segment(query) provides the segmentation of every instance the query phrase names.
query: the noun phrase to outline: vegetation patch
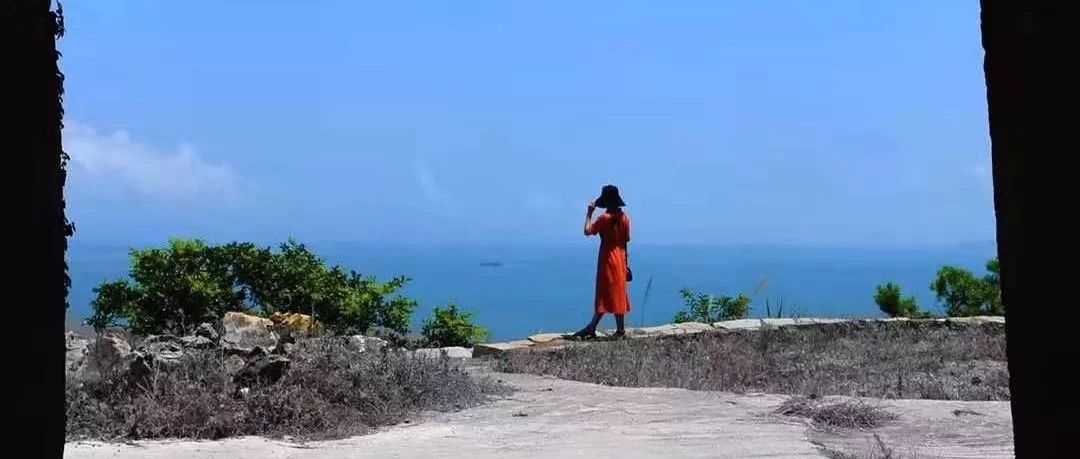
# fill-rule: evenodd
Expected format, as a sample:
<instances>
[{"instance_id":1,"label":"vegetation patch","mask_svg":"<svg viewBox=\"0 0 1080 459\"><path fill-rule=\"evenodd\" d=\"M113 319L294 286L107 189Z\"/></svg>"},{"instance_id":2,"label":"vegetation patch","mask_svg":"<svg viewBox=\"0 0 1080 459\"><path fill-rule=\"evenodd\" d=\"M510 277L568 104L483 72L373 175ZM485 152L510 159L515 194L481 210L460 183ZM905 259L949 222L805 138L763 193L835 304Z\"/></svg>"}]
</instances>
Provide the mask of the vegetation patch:
<instances>
[{"instance_id":1,"label":"vegetation patch","mask_svg":"<svg viewBox=\"0 0 1080 459\"><path fill-rule=\"evenodd\" d=\"M366 334L377 328L387 334L407 335L418 303L402 294L410 279L401 275L384 282L340 266L330 266L303 244L291 239L274 249L249 243L208 244L200 240L173 239L166 247L132 250L129 277L101 283L94 290L96 296L91 304L93 313L86 322L98 331L121 327L139 335L162 334L182 335L192 333L200 324L217 321L227 312L240 312L270 317L276 314L305 314L319 321L319 327L335 334ZM452 306L438 310L429 321L436 324L436 332L429 335L429 345L448 346L486 336L486 330L472 322L473 316Z\"/></svg>"},{"instance_id":2,"label":"vegetation patch","mask_svg":"<svg viewBox=\"0 0 1080 459\"><path fill-rule=\"evenodd\" d=\"M509 392L508 388L489 379L478 379L447 358L416 357L406 352L388 348L373 352L356 352L344 338L303 341L286 359L273 355L253 359L242 371L230 367L237 356L227 354L218 349L187 349L180 358L170 361L156 360L147 371L114 371L92 379L69 378L66 393L67 439L128 440L174 438L205 439L252 435L301 439L327 439L367 433L376 427L398 424L429 410L442 411L462 409Z\"/></svg>"},{"instance_id":3,"label":"vegetation patch","mask_svg":"<svg viewBox=\"0 0 1080 459\"><path fill-rule=\"evenodd\" d=\"M808 418L817 425L824 428L859 429L870 429L882 426L887 422L897 419L896 415L880 407L869 404L861 400L849 400L826 402L821 399L802 396L796 396L784 402L777 410L778 414Z\"/></svg>"},{"instance_id":4,"label":"vegetation patch","mask_svg":"<svg viewBox=\"0 0 1080 459\"><path fill-rule=\"evenodd\" d=\"M597 343L551 349L505 353L492 362L496 369L504 372L549 375L571 380L631 387L663 387L740 392L754 391L811 396L840 395L850 396L955 400L1009 400L1004 323L959 323L932 321L858 321L756 330L734 330Z\"/></svg>"}]
</instances>

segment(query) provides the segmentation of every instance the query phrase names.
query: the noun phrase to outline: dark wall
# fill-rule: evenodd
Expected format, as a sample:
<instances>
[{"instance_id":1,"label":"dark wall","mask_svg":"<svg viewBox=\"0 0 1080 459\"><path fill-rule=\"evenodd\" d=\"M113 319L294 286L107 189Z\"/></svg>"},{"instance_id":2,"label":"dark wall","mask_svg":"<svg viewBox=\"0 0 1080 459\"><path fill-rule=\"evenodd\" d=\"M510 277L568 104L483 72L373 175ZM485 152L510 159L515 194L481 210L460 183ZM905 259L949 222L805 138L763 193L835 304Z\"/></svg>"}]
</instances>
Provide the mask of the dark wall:
<instances>
[{"instance_id":1,"label":"dark wall","mask_svg":"<svg viewBox=\"0 0 1080 459\"><path fill-rule=\"evenodd\" d=\"M1070 334L1066 298L1047 302L1035 297L1050 285L1064 290L1072 284L1047 264L1025 264L1025 258L1036 254L1037 242L1059 243L1045 253L1070 262L1076 232L1062 221L1041 220L1029 205L1025 214L1024 196L1057 184L1057 192L1030 199L1050 204L1068 196L1060 191L1073 184L1068 180L1035 179L1031 168L1052 152L1072 152L1062 121L1076 115L1060 112L1066 95L1064 65L1051 66L1052 23L1049 19L1063 17L1037 5L1049 4L1016 0L982 0L983 39L990 121L1003 296L1005 300L1017 458L1076 457L1070 430L1077 387L1075 373L1076 342ZM6 342L17 351L6 353L4 384L6 438L22 439L4 446L10 457L62 457L64 438L64 402L63 345L67 284L64 256L69 228L63 212L64 157L60 144L62 78L58 70L56 49L57 19L49 12L49 0L6 0L0 3L0 53L5 83L0 84L0 112L0 149L3 153L0 181L2 187L5 275L0 276L0 296L11 321L5 329ZM1055 55L1064 63L1076 52Z\"/></svg>"},{"instance_id":2,"label":"dark wall","mask_svg":"<svg viewBox=\"0 0 1080 459\"><path fill-rule=\"evenodd\" d=\"M6 316L20 318L3 328L10 352L4 352L3 390L4 438L17 440L4 443L5 457L48 458L62 457L65 437L64 369L64 327L68 281L65 262L66 240L69 230L64 213L63 195L65 158L61 149L61 103L62 77L59 72L56 38L61 31L61 21L51 12L49 0L6 0L0 3L0 71L4 74L0 88L0 149L4 163L0 168L0 184L3 188L3 260L6 269L0 279L0 303Z\"/></svg>"},{"instance_id":3,"label":"dark wall","mask_svg":"<svg viewBox=\"0 0 1080 459\"><path fill-rule=\"evenodd\" d=\"M1076 117L1063 104L1066 93L1061 65L1053 65L1051 21L1056 15L1046 7L1052 2L1008 0L982 0L982 28L993 166L995 204L1003 301L1006 308L1008 354L1016 453L1018 458L1080 457L1070 438L1067 426L1072 426L1077 386L1075 377L1076 343L1070 336L1070 311L1065 310L1072 279L1062 278L1069 272L1076 232L1060 221L1046 220L1047 213L1062 210L1056 203L1068 197L1069 180L1055 180L1045 173L1061 165L1046 161L1056 152L1071 151L1062 121ZM1036 263L1026 263L1039 253L1046 254ZM1057 298L1040 298L1041 294L1056 294ZM1040 211L1029 205L1040 201ZM1065 63L1064 53L1056 58Z\"/></svg>"}]
</instances>

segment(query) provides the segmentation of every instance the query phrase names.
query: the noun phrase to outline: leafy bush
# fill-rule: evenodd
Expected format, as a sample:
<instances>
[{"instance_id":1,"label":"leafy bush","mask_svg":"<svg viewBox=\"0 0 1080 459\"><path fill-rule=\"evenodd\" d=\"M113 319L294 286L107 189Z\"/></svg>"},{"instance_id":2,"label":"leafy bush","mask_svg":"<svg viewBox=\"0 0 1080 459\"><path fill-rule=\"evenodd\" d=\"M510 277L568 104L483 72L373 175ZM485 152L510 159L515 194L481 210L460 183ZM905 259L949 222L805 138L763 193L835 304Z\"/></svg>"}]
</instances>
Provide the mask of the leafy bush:
<instances>
[{"instance_id":1,"label":"leafy bush","mask_svg":"<svg viewBox=\"0 0 1080 459\"><path fill-rule=\"evenodd\" d=\"M900 286L890 282L876 286L874 301L882 311L890 317L921 318L926 318L932 316L929 312L920 310L915 297L913 296L902 298Z\"/></svg>"},{"instance_id":2,"label":"leafy bush","mask_svg":"<svg viewBox=\"0 0 1080 459\"><path fill-rule=\"evenodd\" d=\"M748 317L750 308L750 298L742 293L735 297L724 295L714 297L710 295L684 288L680 293L684 302L684 308L675 315L673 321L677 323L688 322L697 322L710 323L727 320L742 319Z\"/></svg>"},{"instance_id":3,"label":"leafy bush","mask_svg":"<svg viewBox=\"0 0 1080 459\"><path fill-rule=\"evenodd\" d=\"M98 330L111 327L126 328L137 334L173 333L186 335L201 323L217 320L227 311L259 312L266 315L276 312L312 314L334 332L362 333L374 325L403 332L408 330L411 316L417 305L416 301L397 294L408 282L409 278L397 277L384 284L338 266L329 267L305 246L291 239L280 245L278 251L248 243L209 245L200 240L173 239L167 247L131 251L130 278L103 283L94 289L96 297L91 304L93 312L87 323Z\"/></svg>"},{"instance_id":4,"label":"leafy bush","mask_svg":"<svg viewBox=\"0 0 1080 459\"><path fill-rule=\"evenodd\" d=\"M997 258L988 262L986 266L989 274L980 279L969 271L953 266L944 266L938 271L936 279L931 283L930 288L936 293L937 299L944 307L946 314L950 316L1004 315L1004 308L1001 300L999 284L999 266Z\"/></svg>"},{"instance_id":5,"label":"leafy bush","mask_svg":"<svg viewBox=\"0 0 1080 459\"><path fill-rule=\"evenodd\" d=\"M485 340L488 336L488 331L484 328L474 324L472 313L458 311L457 304L451 304L445 309L436 307L431 316L425 323L422 330L422 334L427 340L429 345L440 347L455 346L470 347Z\"/></svg>"},{"instance_id":6,"label":"leafy bush","mask_svg":"<svg viewBox=\"0 0 1080 459\"><path fill-rule=\"evenodd\" d=\"M1001 299L999 261L995 258L986 263L987 274L981 280L969 271L958 267L947 265L940 268L934 280L930 285L930 289L935 292L938 303L943 306L946 316L955 317L986 315L1004 315L1004 307ZM923 318L934 317L932 313L920 309L914 296L902 298L900 286L890 282L876 286L874 301L884 313L892 317Z\"/></svg>"}]
</instances>

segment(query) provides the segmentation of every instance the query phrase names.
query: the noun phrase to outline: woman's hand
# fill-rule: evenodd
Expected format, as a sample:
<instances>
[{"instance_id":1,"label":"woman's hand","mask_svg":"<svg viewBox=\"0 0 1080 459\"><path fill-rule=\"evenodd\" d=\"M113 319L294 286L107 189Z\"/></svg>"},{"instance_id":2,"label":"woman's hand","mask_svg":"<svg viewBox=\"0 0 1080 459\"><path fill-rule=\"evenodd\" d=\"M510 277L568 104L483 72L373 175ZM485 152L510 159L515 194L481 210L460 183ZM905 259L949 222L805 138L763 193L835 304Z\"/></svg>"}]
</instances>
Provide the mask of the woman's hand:
<instances>
[{"instance_id":1,"label":"woman's hand","mask_svg":"<svg viewBox=\"0 0 1080 459\"><path fill-rule=\"evenodd\" d=\"M595 201L591 201L587 203L587 212L591 214L595 211L596 207L596 205Z\"/></svg>"}]
</instances>

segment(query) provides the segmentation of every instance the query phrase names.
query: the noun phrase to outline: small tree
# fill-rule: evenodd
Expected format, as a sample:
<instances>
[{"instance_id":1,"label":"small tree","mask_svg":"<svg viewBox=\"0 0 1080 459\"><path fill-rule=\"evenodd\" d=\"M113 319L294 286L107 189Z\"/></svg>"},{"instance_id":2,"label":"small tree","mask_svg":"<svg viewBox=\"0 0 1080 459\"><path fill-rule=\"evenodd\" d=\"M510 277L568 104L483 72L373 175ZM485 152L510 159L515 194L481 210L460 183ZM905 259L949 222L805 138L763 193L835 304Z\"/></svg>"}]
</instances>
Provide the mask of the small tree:
<instances>
[{"instance_id":1,"label":"small tree","mask_svg":"<svg viewBox=\"0 0 1080 459\"><path fill-rule=\"evenodd\" d=\"M890 282L876 286L874 301L884 313L890 317L923 318L931 316L931 314L925 311L921 311L914 296L902 297L901 288L896 284Z\"/></svg>"},{"instance_id":2,"label":"small tree","mask_svg":"<svg viewBox=\"0 0 1080 459\"><path fill-rule=\"evenodd\" d=\"M446 309L436 307L431 316L423 325L422 334L430 345L441 347L457 346L470 347L487 339L488 331L484 328L474 323L472 313L459 311L456 304L451 303Z\"/></svg>"},{"instance_id":3,"label":"small tree","mask_svg":"<svg viewBox=\"0 0 1080 459\"><path fill-rule=\"evenodd\" d=\"M990 274L981 279L968 271L954 266L945 266L940 269L930 287L936 294L938 301L943 304L947 315L957 317L983 315L1000 315L1005 312L1001 302L998 284L997 263L996 259L986 263Z\"/></svg>"},{"instance_id":4,"label":"small tree","mask_svg":"<svg viewBox=\"0 0 1080 459\"><path fill-rule=\"evenodd\" d=\"M677 323L694 322L712 323L720 321L746 318L749 314L751 298L741 293L734 297L722 295L716 297L684 288L680 291L684 304L684 309L678 312L672 320Z\"/></svg>"}]
</instances>

